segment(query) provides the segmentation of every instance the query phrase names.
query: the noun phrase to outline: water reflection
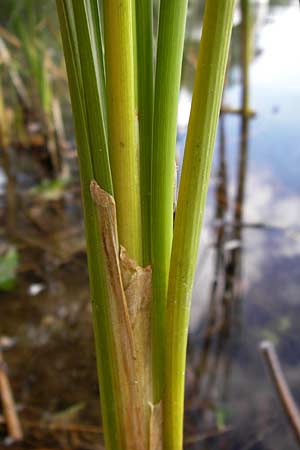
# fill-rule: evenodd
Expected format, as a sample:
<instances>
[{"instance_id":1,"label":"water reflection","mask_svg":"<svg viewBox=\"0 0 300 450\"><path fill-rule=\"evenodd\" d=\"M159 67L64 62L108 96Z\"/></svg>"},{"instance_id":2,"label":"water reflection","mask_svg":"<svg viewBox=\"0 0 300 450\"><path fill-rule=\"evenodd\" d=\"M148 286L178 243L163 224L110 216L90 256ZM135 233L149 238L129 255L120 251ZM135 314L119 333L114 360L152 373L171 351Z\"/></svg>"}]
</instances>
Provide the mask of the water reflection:
<instances>
[{"instance_id":1,"label":"water reflection","mask_svg":"<svg viewBox=\"0 0 300 450\"><path fill-rule=\"evenodd\" d=\"M226 150L225 112L220 115L217 180L215 191L215 210L214 214L215 236L215 250L214 265L211 285L209 291L208 313L205 327L201 322L191 339L195 346L198 358L196 356L193 371L194 378L189 389L189 408L196 400L197 404L200 397L205 403L216 406L214 402L225 402L229 393L231 366L232 359L230 355L233 339L237 339L241 324L242 274L242 257L243 239L242 230L248 155L248 141L249 121L252 116L249 112L249 67L251 60L251 41L252 33L251 10L247 0L243 0L241 4L242 14L241 34L242 38L241 57L241 62L243 86L241 100L241 107L237 110L240 114L241 127L240 134L241 138L240 143L235 200L233 206L233 220L229 225L225 219L229 214L227 165ZM196 343L201 335L203 341L200 353ZM219 393L217 400L214 393L218 380L222 380L218 387Z\"/></svg>"},{"instance_id":2,"label":"water reflection","mask_svg":"<svg viewBox=\"0 0 300 450\"><path fill-rule=\"evenodd\" d=\"M258 253L266 260L266 252L262 250L262 245L269 249L271 241L275 238L279 241L276 250L280 256L295 256L299 254L299 236L298 213L300 206L300 201L298 185L299 177L296 181L292 175L300 163L299 152L297 152L299 137L299 129L294 126L292 136L289 128L285 129L276 125L282 120L276 116L281 116L281 104L283 109L290 104L292 96L280 96L280 113L273 113L269 102L272 118L272 139L269 143L269 133L263 132L266 126L270 127L270 116L265 114L261 109L262 102L267 109L269 92L257 105L257 89L260 89L260 80L257 84L256 75L259 71L259 64L266 70L264 60L260 55L258 64L257 47L253 51L255 58L251 65L252 79L255 84L252 90L252 100L250 107L255 107L257 114L254 118L248 120L236 114L227 114L222 117L219 132L219 143L221 139L220 134L226 135L222 140L226 140L227 152L225 158L227 166L227 204L235 203L231 210L226 212L226 222L242 221L242 226L235 233L243 233L246 245L251 247L246 256L251 263L247 264L247 278L254 281L262 270L262 265ZM211 231L211 224L214 220L214 212L212 188L209 193L209 200L206 213L206 221L202 237L201 256L210 267L207 273L211 273L212 260L210 253L211 241L214 240ZM249 112L249 107L247 98L249 89L245 89L241 92L239 85L229 85L225 94L225 104L237 105L236 98L237 93L243 99L242 103ZM283 15L284 10L275 9L276 15L271 8L274 31L272 35L276 34L277 22L286 22L286 18L299 9L295 2ZM203 264L199 264L199 272L203 291L207 293L206 270ZM216 167L220 162L220 149L216 153L212 181L212 187L219 178ZM294 40L295 33L300 35L299 30L294 28L290 24L289 39ZM289 142L280 146L280 151L272 145L274 141ZM300 115L299 103L294 105L296 111L291 120ZM269 22L260 32L263 41L264 29L270 35ZM238 160L238 173L236 177L232 173ZM299 91L298 86L294 86L295 93L293 96L297 97ZM257 29L254 34L256 45L258 45L257 34ZM240 135L244 136L240 143L236 138ZM274 71L274 66L270 64L269 73ZM289 150L288 159L285 151L287 146ZM196 279L196 292L200 280ZM292 57L292 69L296 63ZM253 234L257 242L253 245ZM193 323L197 322L195 316L193 316ZM179 133L179 142L182 137ZM182 96L185 97L185 89ZM295 75L291 74L292 80ZM298 64L300 70L299 57ZM242 73L246 74L245 69Z\"/></svg>"},{"instance_id":3,"label":"water reflection","mask_svg":"<svg viewBox=\"0 0 300 450\"><path fill-rule=\"evenodd\" d=\"M212 182L209 199L194 292L187 379L187 433L198 433L199 439L186 448L202 448L203 438L206 448L273 448L275 441L278 448L296 448L291 435L281 433L286 428L285 419L269 385L257 347L262 338L270 338L276 344L282 361L289 364L286 368L294 389L300 389L299 384L294 377L300 360L300 352L295 346L300 334L292 316L300 310L299 293L299 263L300 259L298 215L300 210L300 198L297 183L290 179L286 182L287 175L281 166L280 177L276 179L277 168L271 152L262 164L262 154L269 145L261 130L270 119L260 107L268 98L269 93L257 103L256 73L260 65L270 75L275 66L265 67L263 48L257 48L264 40L264 29L268 35L276 34L276 26L282 27L287 17L295 13L296 1L284 9L273 8L265 3L259 14L251 1L241 0L241 23L234 33L240 32L239 59L234 48L228 78L228 84L221 116ZM289 130L275 127L272 140L281 139ZM272 119L276 121L278 111L271 108ZM298 129L298 137L292 141L292 148L296 147L300 137ZM292 100L280 97L283 107ZM207 439L203 437L207 429L213 430ZM290 39L294 39L293 28L288 33ZM284 151L281 147L280 159L285 160ZM235 177L232 170L236 163L237 169ZM297 113L300 118L300 108L298 104ZM288 286L289 295L283 293ZM261 37L257 39L258 26ZM296 95L300 92L294 84ZM237 104L237 93L241 100ZM255 117L252 110L255 105Z\"/></svg>"}]
</instances>

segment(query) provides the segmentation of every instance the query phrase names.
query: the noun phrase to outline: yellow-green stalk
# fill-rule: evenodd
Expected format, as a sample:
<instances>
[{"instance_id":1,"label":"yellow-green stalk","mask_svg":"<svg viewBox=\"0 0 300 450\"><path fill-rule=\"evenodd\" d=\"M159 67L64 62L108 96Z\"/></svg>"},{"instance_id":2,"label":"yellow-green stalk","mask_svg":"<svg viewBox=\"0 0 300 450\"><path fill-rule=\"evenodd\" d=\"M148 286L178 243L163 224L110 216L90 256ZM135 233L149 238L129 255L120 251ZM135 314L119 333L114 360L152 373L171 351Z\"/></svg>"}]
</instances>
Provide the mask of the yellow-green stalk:
<instances>
[{"instance_id":1,"label":"yellow-green stalk","mask_svg":"<svg viewBox=\"0 0 300 450\"><path fill-rule=\"evenodd\" d=\"M110 160L114 189L114 197L116 202L118 229L120 244L126 248L130 256L142 264L141 213L138 141L138 122L135 109L134 58L133 27L132 17L133 11L131 0L103 0L106 80L107 103L108 113L108 141Z\"/></svg>"},{"instance_id":2,"label":"yellow-green stalk","mask_svg":"<svg viewBox=\"0 0 300 450\"><path fill-rule=\"evenodd\" d=\"M111 32L114 25L124 29L110 37L110 32L106 32L107 58L107 75L110 79L101 95L99 72L101 68L99 58L103 58L101 46L99 42L100 28L97 22L97 0L57 0L69 81L76 130L85 216L93 315L105 443L107 450L143 450L149 448L151 411L150 404L150 328L151 268L144 269L137 264L142 258L142 244L140 231L139 168L137 156L137 133L134 109L134 93L133 59L120 59L124 74L118 76L110 65L112 38L114 48L119 48L120 54L130 56L133 50L132 39L131 2L123 2L125 16L120 11L119 22L113 13L120 6L120 2L115 2L113 11L109 10L112 4L104 3L104 24ZM106 138L105 97L111 107L107 116L107 127L111 140L109 153ZM116 185L120 191L116 210L114 195ZM110 171L111 164L116 171L113 178ZM119 147L113 144L121 139ZM119 176L123 183L123 191L120 183ZM119 211L119 222L115 219ZM127 206L127 211L123 206L124 201ZM118 165L113 166L111 159Z\"/></svg>"},{"instance_id":3,"label":"yellow-green stalk","mask_svg":"<svg viewBox=\"0 0 300 450\"><path fill-rule=\"evenodd\" d=\"M116 353L113 329L114 323L111 319L111 293L109 287L109 282L105 268L106 263L102 240L99 231L98 210L91 196L90 185L94 179L105 188L106 192L113 193L107 150L101 153L102 163L95 172L92 155L93 148L90 136L91 132L99 133L99 129L89 119L87 111L86 97L83 86L83 71L90 69L92 61L86 66L81 66L77 39L78 35L72 4L70 0L57 0L57 7L60 23L64 50L66 61L78 149L79 162L87 244L87 251L90 279L91 294L98 373L101 396L101 408L106 450L124 450L124 429L120 412L120 402L118 389L119 385L119 375L116 369ZM83 22L82 26L86 31L86 17L85 13L82 17ZM88 33L86 36L87 40L86 45L90 45ZM105 150L105 140L102 144Z\"/></svg>"},{"instance_id":4,"label":"yellow-green stalk","mask_svg":"<svg viewBox=\"0 0 300 450\"><path fill-rule=\"evenodd\" d=\"M152 332L153 372L153 388L154 402L158 402L161 398L162 394L165 340L165 327L167 290L173 231L173 210L175 179L175 163L177 124L177 114L182 62L187 5L187 0L160 0L160 7L156 65L154 107L153 138L151 211L151 242L152 250L151 257L153 272Z\"/></svg>"},{"instance_id":5,"label":"yellow-green stalk","mask_svg":"<svg viewBox=\"0 0 300 450\"><path fill-rule=\"evenodd\" d=\"M166 360L164 403L164 450L182 450L184 398L184 380L186 357L186 350L192 287L196 264L200 233L206 197L219 114L230 40L234 7L235 0L210 0L206 3L197 69L185 150L176 215L170 270L168 294L167 315Z\"/></svg>"}]
</instances>

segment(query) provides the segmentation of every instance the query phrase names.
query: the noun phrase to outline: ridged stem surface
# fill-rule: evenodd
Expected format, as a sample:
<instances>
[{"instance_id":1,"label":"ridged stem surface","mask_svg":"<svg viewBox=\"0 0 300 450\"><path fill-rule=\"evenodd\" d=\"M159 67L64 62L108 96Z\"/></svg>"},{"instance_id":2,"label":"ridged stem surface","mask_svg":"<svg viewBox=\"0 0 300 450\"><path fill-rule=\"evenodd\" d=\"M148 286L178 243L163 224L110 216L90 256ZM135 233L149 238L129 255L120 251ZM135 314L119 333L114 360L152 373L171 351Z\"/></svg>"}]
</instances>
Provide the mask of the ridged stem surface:
<instances>
[{"instance_id":1,"label":"ridged stem surface","mask_svg":"<svg viewBox=\"0 0 300 450\"><path fill-rule=\"evenodd\" d=\"M180 85L187 5L187 0L160 0L160 8L155 81L154 114L153 141L152 174L151 219L151 236L152 250L151 255L153 274L152 340L153 362L153 380L154 402L160 401L162 394L162 386L165 352L165 325L167 290L173 231L173 213L175 178L175 165L178 103Z\"/></svg>"},{"instance_id":2,"label":"ridged stem surface","mask_svg":"<svg viewBox=\"0 0 300 450\"><path fill-rule=\"evenodd\" d=\"M127 250L129 255L141 264L142 260L142 242L141 217L139 160L138 143L138 124L135 106L134 44L133 37L133 6L131 0L103 0L106 82L108 117L108 142L110 159L117 213L118 233L120 242Z\"/></svg>"},{"instance_id":3,"label":"ridged stem surface","mask_svg":"<svg viewBox=\"0 0 300 450\"><path fill-rule=\"evenodd\" d=\"M94 178L109 192L113 192L108 160L98 167L97 176L93 167L92 150L92 145L90 137L91 127L87 112L86 98L83 87L83 80L78 45L76 25L72 4L70 0L57 0L57 7L66 62L76 135L80 173L87 245L87 251L90 281L91 296L93 309L93 318L97 364L101 397L101 406L103 425L105 432L105 442L107 450L123 450L118 412L118 396L116 390L116 375L114 357L112 326L109 313L110 307L109 303L110 299L108 289L106 275L104 268L104 256L102 244L99 234L99 227L97 217L97 212L90 193L90 183ZM103 158L108 154L102 153Z\"/></svg>"},{"instance_id":4,"label":"ridged stem surface","mask_svg":"<svg viewBox=\"0 0 300 450\"><path fill-rule=\"evenodd\" d=\"M182 450L183 431L184 389L187 339L193 279L195 272L201 227L205 204L212 159L226 67L231 33L234 7L234 0L210 0L206 2L203 27L192 104L189 122L176 216L170 270L167 311L166 364L164 402L164 450Z\"/></svg>"},{"instance_id":5,"label":"ridged stem surface","mask_svg":"<svg viewBox=\"0 0 300 450\"><path fill-rule=\"evenodd\" d=\"M150 224L151 188L151 171L153 124L153 101L154 92L153 67L154 63L153 56L153 20L152 16L153 0L136 0L136 31L137 53L138 91L138 110L139 132L140 166L141 192L142 223L143 255L143 265L150 264L151 258L151 235Z\"/></svg>"}]
</instances>

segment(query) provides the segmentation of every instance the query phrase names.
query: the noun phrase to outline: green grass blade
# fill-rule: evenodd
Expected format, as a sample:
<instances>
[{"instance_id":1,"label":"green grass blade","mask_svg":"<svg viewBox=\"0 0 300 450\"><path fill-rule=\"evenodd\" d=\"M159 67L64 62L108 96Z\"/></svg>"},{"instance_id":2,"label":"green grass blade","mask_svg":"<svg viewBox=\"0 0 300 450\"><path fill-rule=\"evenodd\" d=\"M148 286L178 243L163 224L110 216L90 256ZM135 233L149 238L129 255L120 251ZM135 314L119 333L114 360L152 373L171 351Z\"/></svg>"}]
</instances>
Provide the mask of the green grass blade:
<instances>
[{"instance_id":1,"label":"green grass blade","mask_svg":"<svg viewBox=\"0 0 300 450\"><path fill-rule=\"evenodd\" d=\"M142 260L141 220L140 187L138 143L138 125L135 107L135 91L133 29L132 17L133 12L131 0L103 0L104 19L105 63L107 81L108 133L109 151L115 198L117 211L118 231L120 242L127 250L130 256L141 264Z\"/></svg>"},{"instance_id":2,"label":"green grass blade","mask_svg":"<svg viewBox=\"0 0 300 450\"><path fill-rule=\"evenodd\" d=\"M101 106L106 133L107 131L107 116L106 95L106 91L105 87L106 85L105 72L104 53L102 32L101 25L101 15L100 6L98 0L86 0L86 4L89 21L90 29L91 42L94 54L94 57L96 72L98 86L98 90L100 95Z\"/></svg>"},{"instance_id":3,"label":"green grass blade","mask_svg":"<svg viewBox=\"0 0 300 450\"><path fill-rule=\"evenodd\" d=\"M131 15L132 23L132 28L133 50L133 56L134 84L134 89L135 109L137 115L138 113L138 70L137 41L137 37L136 10L136 0L131 0L132 16Z\"/></svg>"},{"instance_id":4,"label":"green grass blade","mask_svg":"<svg viewBox=\"0 0 300 450\"><path fill-rule=\"evenodd\" d=\"M186 18L187 0L160 0L160 9L156 68L154 114L153 149L152 174L151 222L153 286L152 330L154 401L158 401L161 397L164 360L164 346L167 288L173 231L173 209L175 174L175 160L177 125L177 115L185 28Z\"/></svg>"},{"instance_id":5,"label":"green grass blade","mask_svg":"<svg viewBox=\"0 0 300 450\"><path fill-rule=\"evenodd\" d=\"M98 226L95 207L90 194L90 182L94 177L93 167L90 152L90 146L85 104L82 89L81 71L79 67L78 50L76 46L76 38L74 34L74 25L70 3L66 0L57 0L57 7L59 15L61 30L69 82L76 133L81 179L87 246L88 262L89 268L95 339L98 371L101 394L101 406L106 446L107 450L122 450L120 435L120 427L116 413L118 406L118 400L115 390L113 354L112 334L109 316L109 299L104 271L98 269L104 266L102 247L99 239Z\"/></svg>"},{"instance_id":6,"label":"green grass blade","mask_svg":"<svg viewBox=\"0 0 300 450\"><path fill-rule=\"evenodd\" d=\"M150 264L151 252L150 208L151 204L151 163L152 143L153 121L153 102L154 92L153 69L154 62L153 59L153 0L136 0L136 31L137 53L138 87L138 109L139 131L140 164L141 194L143 252L143 265Z\"/></svg>"},{"instance_id":7,"label":"green grass blade","mask_svg":"<svg viewBox=\"0 0 300 450\"><path fill-rule=\"evenodd\" d=\"M112 195L113 189L110 168L104 117L102 108L101 95L98 89L99 85L96 72L96 68L93 52L93 46L90 31L91 25L88 20L88 15L85 0L72 0L72 4L76 29L76 33L79 52L83 91L85 102L88 125L89 138L91 147L91 155L95 179L102 188Z\"/></svg>"},{"instance_id":8,"label":"green grass blade","mask_svg":"<svg viewBox=\"0 0 300 450\"><path fill-rule=\"evenodd\" d=\"M228 54L232 25L234 6L234 0L209 0L206 4L197 70L185 151L176 215L169 281L167 315L167 342L166 377L164 403L164 426L165 450L182 450L182 429L183 413L185 360L191 295L197 257L200 233L207 191L219 112Z\"/></svg>"}]
</instances>

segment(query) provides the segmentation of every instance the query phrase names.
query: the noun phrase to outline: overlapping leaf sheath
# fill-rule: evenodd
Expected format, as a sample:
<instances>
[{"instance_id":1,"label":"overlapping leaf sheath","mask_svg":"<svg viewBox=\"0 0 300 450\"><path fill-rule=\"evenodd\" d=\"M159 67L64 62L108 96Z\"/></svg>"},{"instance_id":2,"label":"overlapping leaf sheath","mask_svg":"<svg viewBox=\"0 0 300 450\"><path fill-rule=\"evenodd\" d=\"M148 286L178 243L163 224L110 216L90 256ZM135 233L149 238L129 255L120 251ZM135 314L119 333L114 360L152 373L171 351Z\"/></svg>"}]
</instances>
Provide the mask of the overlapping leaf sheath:
<instances>
[{"instance_id":1,"label":"overlapping leaf sheath","mask_svg":"<svg viewBox=\"0 0 300 450\"><path fill-rule=\"evenodd\" d=\"M151 270L150 266L143 268L127 255L126 249L118 244L115 201L112 196L101 189L94 180L91 184L91 195L97 207L100 238L102 242L104 255L106 276L110 301L110 318L112 325L114 358L115 364L115 388L119 392L118 405L119 422L123 429L120 433L124 440L123 445L124 450L155 450L159 448L151 424L156 423L155 430L159 432L157 424L159 420L159 407L151 407L151 369L150 336L151 277Z\"/></svg>"}]
</instances>

